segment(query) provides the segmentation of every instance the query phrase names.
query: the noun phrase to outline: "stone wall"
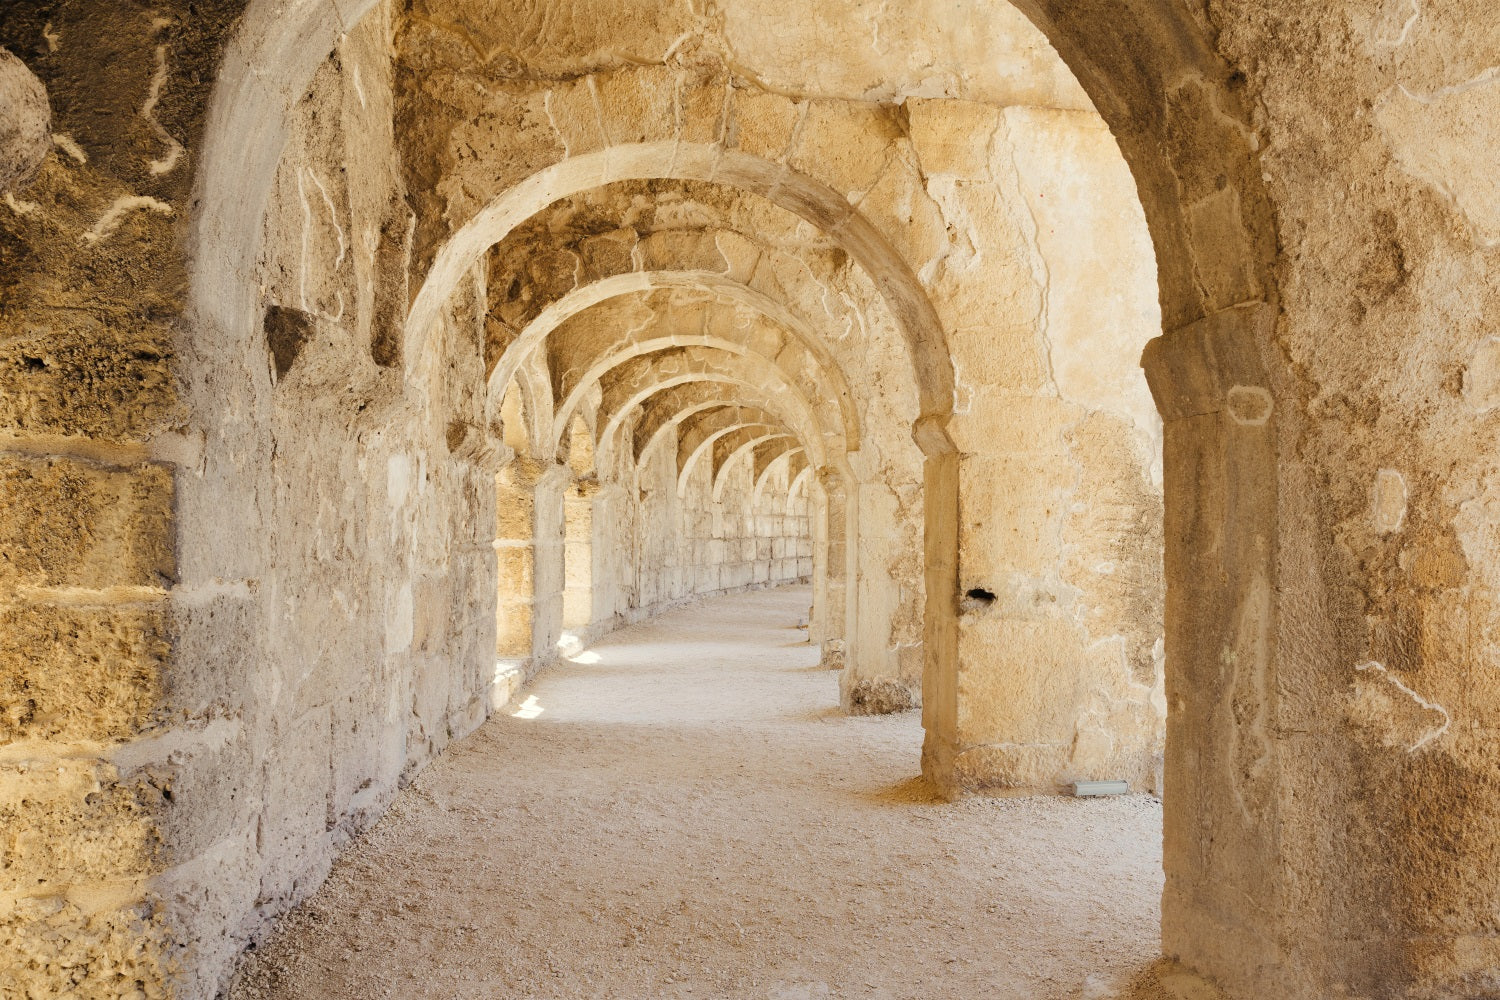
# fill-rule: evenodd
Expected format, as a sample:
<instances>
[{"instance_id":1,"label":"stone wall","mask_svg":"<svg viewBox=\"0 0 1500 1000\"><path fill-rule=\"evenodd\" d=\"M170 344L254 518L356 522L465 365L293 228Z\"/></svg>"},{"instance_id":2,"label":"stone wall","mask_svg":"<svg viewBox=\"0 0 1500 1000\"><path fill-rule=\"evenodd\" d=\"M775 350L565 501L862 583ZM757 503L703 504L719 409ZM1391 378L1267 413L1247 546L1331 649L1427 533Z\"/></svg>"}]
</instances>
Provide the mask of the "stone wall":
<instances>
[{"instance_id":1,"label":"stone wall","mask_svg":"<svg viewBox=\"0 0 1500 1000\"><path fill-rule=\"evenodd\" d=\"M900 6L867 22L852 3L821 4L805 21L759 1L713 15L580 3L563 31L499 4L255 3L137 10L0 11L0 42L26 56L52 97L54 143L36 181L0 206L4 501L5 742L0 751L0 806L23 834L7 847L0 943L33 994L211 996L236 952L321 880L340 845L379 816L402 781L485 718L529 671L608 628L695 595L812 577L814 631L853 711L925 709L928 775L943 789L1053 790L1077 776L1155 781L1163 712L1160 431L1135 361L1160 324L1146 220L1160 228L1161 200L1146 186L1144 215L1112 134L1043 36L1010 7ZM839 60L806 58L842 38ZM1165 402L1173 420L1208 412ZM1161 287L1183 284L1172 258Z\"/></svg>"}]
</instances>

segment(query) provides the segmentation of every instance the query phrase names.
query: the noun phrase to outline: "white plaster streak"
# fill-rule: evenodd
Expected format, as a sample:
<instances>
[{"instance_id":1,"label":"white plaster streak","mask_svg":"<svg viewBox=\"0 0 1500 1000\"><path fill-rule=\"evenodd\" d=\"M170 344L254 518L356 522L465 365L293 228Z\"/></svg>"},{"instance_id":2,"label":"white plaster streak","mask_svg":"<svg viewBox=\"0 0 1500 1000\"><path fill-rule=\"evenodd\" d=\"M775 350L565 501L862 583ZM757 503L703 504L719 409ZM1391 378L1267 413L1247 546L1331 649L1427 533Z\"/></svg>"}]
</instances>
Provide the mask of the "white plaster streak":
<instances>
[{"instance_id":1,"label":"white plaster streak","mask_svg":"<svg viewBox=\"0 0 1500 1000\"><path fill-rule=\"evenodd\" d=\"M1398 84L1397 89L1407 98L1424 105L1431 105L1442 99L1463 94L1469 91L1495 83L1500 80L1500 66L1492 66L1469 80L1430 92L1415 92L1409 89L1403 84Z\"/></svg>"},{"instance_id":2,"label":"white plaster streak","mask_svg":"<svg viewBox=\"0 0 1500 1000\"><path fill-rule=\"evenodd\" d=\"M880 6L872 16L867 16L865 19L871 30L871 49L878 54L885 54L884 46L880 36L883 21L888 16L889 6L889 0L881 0Z\"/></svg>"},{"instance_id":3,"label":"white plaster streak","mask_svg":"<svg viewBox=\"0 0 1500 1000\"><path fill-rule=\"evenodd\" d=\"M355 65L353 69L352 80L353 86L358 100L362 109L367 107L367 99L362 84L362 80L359 66Z\"/></svg>"},{"instance_id":4,"label":"white plaster streak","mask_svg":"<svg viewBox=\"0 0 1500 1000\"><path fill-rule=\"evenodd\" d=\"M121 585L102 588L89 588L73 586L23 586L16 588L16 594L27 601L53 603L62 605L95 607L146 604L153 603L165 597L167 592L158 587Z\"/></svg>"},{"instance_id":5,"label":"white plaster streak","mask_svg":"<svg viewBox=\"0 0 1500 1000\"><path fill-rule=\"evenodd\" d=\"M52 138L54 145L65 153L77 163L82 165L87 163L87 156L83 150L71 136L65 133L54 132Z\"/></svg>"},{"instance_id":6,"label":"white plaster streak","mask_svg":"<svg viewBox=\"0 0 1500 1000\"><path fill-rule=\"evenodd\" d=\"M168 148L164 156L148 161L149 170L153 176L169 173L177 165L185 151L181 143L171 136L154 115L168 77L167 45L158 45L155 50L156 68L146 99L141 108L141 115L149 124L155 134Z\"/></svg>"},{"instance_id":7,"label":"white plaster streak","mask_svg":"<svg viewBox=\"0 0 1500 1000\"><path fill-rule=\"evenodd\" d=\"M681 47L689 41L699 36L697 32L685 32L681 34L671 43L662 59L663 62L670 62Z\"/></svg>"},{"instance_id":8,"label":"white plaster streak","mask_svg":"<svg viewBox=\"0 0 1500 1000\"><path fill-rule=\"evenodd\" d=\"M1404 45L1408 40L1410 33L1421 17L1422 12L1417 0L1406 0L1411 12L1405 21L1398 35L1394 37L1387 34L1382 34L1377 37L1377 43L1383 47L1392 48L1398 48Z\"/></svg>"},{"instance_id":9,"label":"white plaster streak","mask_svg":"<svg viewBox=\"0 0 1500 1000\"><path fill-rule=\"evenodd\" d=\"M338 247L332 271L336 274L347 256L348 242L344 231L339 223L337 209L325 186L315 171L307 168L309 175L317 187L329 214L330 222L336 234ZM338 311L332 318L336 320L342 319L345 309L343 292L341 288L336 293Z\"/></svg>"},{"instance_id":10,"label":"white plaster streak","mask_svg":"<svg viewBox=\"0 0 1500 1000\"><path fill-rule=\"evenodd\" d=\"M53 23L49 21L44 24L42 31L42 35L48 46L48 51L54 53L60 50L61 34L54 30Z\"/></svg>"},{"instance_id":11,"label":"white plaster streak","mask_svg":"<svg viewBox=\"0 0 1500 1000\"><path fill-rule=\"evenodd\" d=\"M166 215L173 214L172 206L150 196L120 196L90 229L82 235L82 242L89 244L96 244L114 233L119 227L126 216L135 211L151 211Z\"/></svg>"},{"instance_id":12,"label":"white plaster streak","mask_svg":"<svg viewBox=\"0 0 1500 1000\"><path fill-rule=\"evenodd\" d=\"M1408 696L1424 709L1441 714L1444 720L1442 725L1426 732L1421 739L1408 748L1408 753L1413 753L1445 734L1452 725L1452 716L1445 707L1424 698L1396 677L1382 664L1376 661L1369 661L1355 665L1358 672L1376 672L1400 691Z\"/></svg>"},{"instance_id":13,"label":"white plaster streak","mask_svg":"<svg viewBox=\"0 0 1500 1000\"><path fill-rule=\"evenodd\" d=\"M16 199L12 192L7 191L4 196L4 203L15 213L23 216L32 214L40 210L40 205L32 201Z\"/></svg>"},{"instance_id":14,"label":"white plaster streak","mask_svg":"<svg viewBox=\"0 0 1500 1000\"><path fill-rule=\"evenodd\" d=\"M303 177L306 168L297 171L298 193L303 215L303 224L301 244L301 255L299 271L299 305L304 312L308 311L307 291L310 249L310 238L312 222L311 209L307 199Z\"/></svg>"},{"instance_id":15,"label":"white plaster streak","mask_svg":"<svg viewBox=\"0 0 1500 1000\"><path fill-rule=\"evenodd\" d=\"M572 156L572 150L554 112L553 103L555 91L549 90L544 94L543 103L543 108L548 120L564 150L563 156L564 160Z\"/></svg>"},{"instance_id":16,"label":"white plaster streak","mask_svg":"<svg viewBox=\"0 0 1500 1000\"><path fill-rule=\"evenodd\" d=\"M241 733L242 724L238 720L216 719L206 723L188 724L169 729L156 736L124 744L111 755L111 761L123 774L149 765L167 763L176 757L224 748Z\"/></svg>"}]
</instances>

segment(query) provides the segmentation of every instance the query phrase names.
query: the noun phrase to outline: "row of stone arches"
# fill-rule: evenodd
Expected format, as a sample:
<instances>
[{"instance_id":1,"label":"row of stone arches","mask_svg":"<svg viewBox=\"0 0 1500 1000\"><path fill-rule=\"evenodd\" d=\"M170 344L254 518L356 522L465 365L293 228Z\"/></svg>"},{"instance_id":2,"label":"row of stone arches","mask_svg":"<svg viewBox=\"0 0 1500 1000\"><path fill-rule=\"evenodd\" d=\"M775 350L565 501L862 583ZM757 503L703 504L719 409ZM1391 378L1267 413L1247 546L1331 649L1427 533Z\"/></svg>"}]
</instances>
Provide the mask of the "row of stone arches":
<instances>
[{"instance_id":1,"label":"row of stone arches","mask_svg":"<svg viewBox=\"0 0 1500 1000\"><path fill-rule=\"evenodd\" d=\"M1482 15L1353 5L985 3L966 6L968 32L925 32L926 7L882 13L883 42L847 30L840 60L817 59L819 32L784 23L776 46L755 47L756 4L635 17L593 8L561 42L534 5L489 18L454 1L225 0L211 14L11 8L0 15L5 44L32 48L66 127L35 188L7 201L5 425L12 660L48 664L12 680L10 803L51 848L14 850L16 931L41 983L81 952L130 956L131 976L205 991L258 922L306 894L344 837L379 814L396 783L485 716L496 683L496 539L493 491L527 448L561 495L580 413L600 468L622 468L679 439L663 489L684 499L682 442L712 408L759 411L727 433L782 430L808 462L785 489L806 490L828 650L841 655L851 701L860 681L921 682L929 774L948 788L1048 785L1083 759L1148 759L1149 739L1120 748L1100 705L1166 716L1164 950L1236 995L1473 994L1493 968L1494 822L1491 712L1495 581L1488 200L1464 169L1490 89ZM1117 147L1134 188L1155 255L1159 313L1148 315L1076 250L1110 228L1098 206L1081 230L1047 205L1090 206L1089 148ZM580 330L612 309L680 310L695 295L781 332L721 338L711 320L628 345ZM1148 537L1153 488L1163 515L1165 610L1130 602L1149 590L1147 546L1089 546L1086 539ZM1120 400L1138 352L1117 316L1151 320L1144 363L1153 401ZM102 37L142 57L130 87L100 83ZM1121 682L1092 701L1062 683L1083 665ZM1082 482L1109 501L1074 510ZM36 761L68 779L41 789ZM921 588L884 586L916 566ZM1110 259L1143 256L1125 239Z\"/></svg>"}]
</instances>

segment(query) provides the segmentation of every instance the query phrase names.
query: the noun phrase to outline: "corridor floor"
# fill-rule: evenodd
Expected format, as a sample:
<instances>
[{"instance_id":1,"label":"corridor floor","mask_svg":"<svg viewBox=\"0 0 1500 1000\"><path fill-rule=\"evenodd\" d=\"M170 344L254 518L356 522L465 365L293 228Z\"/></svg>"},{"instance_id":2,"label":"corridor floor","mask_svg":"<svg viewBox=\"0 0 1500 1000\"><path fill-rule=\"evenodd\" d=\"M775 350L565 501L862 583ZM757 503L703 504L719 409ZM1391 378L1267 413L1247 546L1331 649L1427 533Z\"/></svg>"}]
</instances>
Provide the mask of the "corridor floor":
<instances>
[{"instance_id":1,"label":"corridor floor","mask_svg":"<svg viewBox=\"0 0 1500 1000\"><path fill-rule=\"evenodd\" d=\"M515 703L426 769L375 828L347 851L328 880L240 969L230 1000L468 1000L510 998L945 998L1113 998L1157 953L1161 807L1145 795L1109 800L975 798L950 805L934 800L915 777L921 738L919 714L849 719L837 711L837 674L822 670L797 621L807 615L808 589L786 588L706 600L613 635L585 654L543 674Z\"/></svg>"}]
</instances>

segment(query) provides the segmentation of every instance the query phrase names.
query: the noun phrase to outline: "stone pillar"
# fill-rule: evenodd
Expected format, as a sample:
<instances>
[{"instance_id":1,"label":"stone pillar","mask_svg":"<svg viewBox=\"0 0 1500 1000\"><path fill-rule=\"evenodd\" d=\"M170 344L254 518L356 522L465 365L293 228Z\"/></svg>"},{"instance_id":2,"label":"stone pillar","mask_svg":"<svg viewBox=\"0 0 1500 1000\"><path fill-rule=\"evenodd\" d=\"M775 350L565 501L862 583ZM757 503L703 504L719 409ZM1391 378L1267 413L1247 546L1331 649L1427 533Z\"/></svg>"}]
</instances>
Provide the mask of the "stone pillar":
<instances>
[{"instance_id":1,"label":"stone pillar","mask_svg":"<svg viewBox=\"0 0 1500 1000\"><path fill-rule=\"evenodd\" d=\"M1283 741L1279 735L1299 699L1317 699L1310 688L1285 701L1277 654L1278 417L1255 342L1268 339L1275 313L1264 305L1222 313L1153 341L1144 356L1147 374L1165 422L1167 696L1169 705L1165 781L1163 942L1165 953L1229 986L1285 995L1271 987L1292 943L1283 932L1297 920L1289 911L1289 868L1299 851L1283 838L1283 822L1306 807L1292 806L1295 790L1285 786L1284 753L1300 740ZM1304 790L1320 800L1338 780L1336 758L1329 758L1329 772ZM1302 870L1326 894L1328 872ZM1338 930L1326 925L1319 932L1337 937Z\"/></svg>"},{"instance_id":2,"label":"stone pillar","mask_svg":"<svg viewBox=\"0 0 1500 1000\"><path fill-rule=\"evenodd\" d=\"M556 658L563 625L564 572L563 493L571 477L567 468L523 458L513 461L496 476L497 527L495 544L498 566L497 619L497 658L524 662L525 669L532 672Z\"/></svg>"},{"instance_id":3,"label":"stone pillar","mask_svg":"<svg viewBox=\"0 0 1500 1000\"><path fill-rule=\"evenodd\" d=\"M821 664L829 670L842 670L845 665L845 654L848 631L849 585L851 577L849 569L850 547L847 536L847 494L842 476L835 470L824 466L816 471L818 505L814 522L817 539L815 550L815 610L820 633L815 640L821 645Z\"/></svg>"},{"instance_id":4,"label":"stone pillar","mask_svg":"<svg viewBox=\"0 0 1500 1000\"><path fill-rule=\"evenodd\" d=\"M594 597L596 588L594 547L595 535L595 506L599 493L597 481L577 480L567 488L564 497L564 550L565 582L562 625L569 634L577 636L581 642L587 643L596 616Z\"/></svg>"}]
</instances>

